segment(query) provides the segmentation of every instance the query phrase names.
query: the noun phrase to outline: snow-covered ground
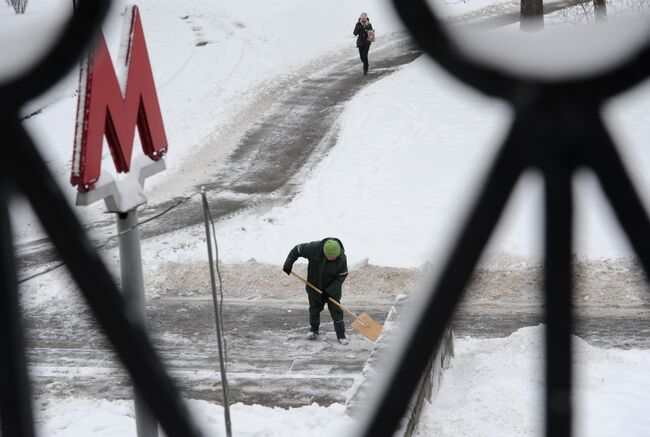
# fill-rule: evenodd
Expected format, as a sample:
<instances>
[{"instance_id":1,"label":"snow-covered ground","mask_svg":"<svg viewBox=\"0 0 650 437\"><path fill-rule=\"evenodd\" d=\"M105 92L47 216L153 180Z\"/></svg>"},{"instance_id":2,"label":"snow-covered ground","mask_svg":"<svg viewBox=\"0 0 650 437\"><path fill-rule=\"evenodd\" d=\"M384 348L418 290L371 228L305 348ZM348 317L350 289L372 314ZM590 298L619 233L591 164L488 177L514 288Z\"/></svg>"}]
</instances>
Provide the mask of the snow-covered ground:
<instances>
[{"instance_id":1,"label":"snow-covered ground","mask_svg":"<svg viewBox=\"0 0 650 437\"><path fill-rule=\"evenodd\" d=\"M271 408L254 405L235 404L230 407L233 436L296 437L308 435L318 437L326 437L334 435L348 435L354 424L353 420L344 414L346 409L340 404L334 404L329 407L321 407L316 404L298 408L289 409ZM40 435L51 437L82 437L91 435L101 437L136 437L133 402L129 401L108 402L103 400L74 398L45 406L42 425L38 429ZM188 405L200 428L208 435L224 435L224 424L223 407L203 401L190 401Z\"/></svg>"},{"instance_id":2,"label":"snow-covered ground","mask_svg":"<svg viewBox=\"0 0 650 437\"><path fill-rule=\"evenodd\" d=\"M167 158L168 171L146 182L148 187L164 186L147 192L151 201L170 198L187 192L196 182L202 166L185 160L190 156L203 156L214 168L232 148L232 144L224 144L225 130L246 128L245 122L252 124L256 120L239 120L242 111L285 85L284 81L310 71L311 65L320 66L323 57L334 54L339 58L357 56L352 32L361 8L366 7L382 36L403 28L385 1L371 0L356 4L339 0L331 3L318 3L303 1L272 0L264 3L228 0L215 4L208 1L184 2L146 0L138 2L170 147ZM26 120L25 126L33 136L72 204L76 193L68 181L70 177L78 74L75 70L50 93L28 104L23 113L28 114L45 107L41 114ZM117 0L104 28L111 55L117 57L122 25L122 12L127 1ZM39 23L56 2L61 10L70 10L72 3L67 0L31 0L27 16L19 18ZM23 220L16 220L17 233L24 242L41 236L39 231ZM78 212L90 221L102 215L103 205L99 204L89 208L80 208ZM109 151L104 147L102 172L115 173ZM0 20L14 19L13 10L3 3L0 7ZM57 126L56 135L50 130L53 125Z\"/></svg>"},{"instance_id":3,"label":"snow-covered ground","mask_svg":"<svg viewBox=\"0 0 650 437\"><path fill-rule=\"evenodd\" d=\"M484 340L458 339L455 343L455 356L451 361L451 366L444 374L444 379L435 402L424 411L416 436L544 436L544 427L541 413L544 409L544 351L544 327L540 325L521 329L508 337ZM650 350L629 350L601 349L593 347L577 337L573 337L576 406L574 420L575 436L612 436L621 435L641 437L648 434L650 419L644 411L650 400L650 383L645 375L650 367Z\"/></svg>"},{"instance_id":4,"label":"snow-covered ground","mask_svg":"<svg viewBox=\"0 0 650 437\"><path fill-rule=\"evenodd\" d=\"M506 132L511 115L507 107L462 86L423 57L385 79L366 88L349 103L339 121L339 139L332 151L305 180L301 191L290 204L259 213L247 212L217 224L221 262L257 261L280 265L292 245L334 234L343 240L351 263L368 262L381 266L416 267L441 260L492 156ZM142 0L139 4L170 144L167 172L147 183L152 201L187 193L200 177L201 166L192 162L209 156L216 167L232 148L227 131L250 121L237 119L244 109L329 59L357 57L352 29L359 12L366 11L381 37L403 29L386 0L345 1L271 0L262 2ZM540 328L526 328L505 339L483 340L461 339L437 402L420 431L422 435L478 435L539 434L541 373L533 366L538 362ZM578 373L578 395L585 408L577 413L577 435L642 435L650 424L641 407L649 402L645 373L650 365L650 351L598 350L577 340L577 365L591 370ZM74 72L53 91L28 105L25 115L44 107L41 113L24 121L72 203L75 193L68 183L74 124L76 76ZM39 400L37 418L42 436L135 435L131 403L73 398L65 401ZM650 86L645 84L610 103L603 113L646 204L650 206L650 158L646 142L650 134ZM233 418L235 435L330 435L350 430L351 422L340 405L283 410L235 404ZM621 259L632 255L592 178L585 174L576 181L577 221L581 224L575 237L577 255L591 259ZM542 192L535 174L523 179L489 249L489 255L534 259L538 258ZM151 268L164 263L205 260L205 248L201 229L190 229L148 242L143 249ZM24 288L26 302L52 301L54 307L69 290L69 279L57 274ZM197 418L211 433L223 430L221 408L204 402L190 402ZM42 235L24 205L16 203L14 212L17 239L24 242ZM453 3L449 13L459 14L496 3L471 0ZM120 24L118 6L105 29L114 50ZM101 216L103 207L99 204L79 211L88 222ZM42 12L47 0L31 0L28 11L35 16ZM14 18L4 1L0 6L0 23ZM471 376L477 384L466 384Z\"/></svg>"}]
</instances>

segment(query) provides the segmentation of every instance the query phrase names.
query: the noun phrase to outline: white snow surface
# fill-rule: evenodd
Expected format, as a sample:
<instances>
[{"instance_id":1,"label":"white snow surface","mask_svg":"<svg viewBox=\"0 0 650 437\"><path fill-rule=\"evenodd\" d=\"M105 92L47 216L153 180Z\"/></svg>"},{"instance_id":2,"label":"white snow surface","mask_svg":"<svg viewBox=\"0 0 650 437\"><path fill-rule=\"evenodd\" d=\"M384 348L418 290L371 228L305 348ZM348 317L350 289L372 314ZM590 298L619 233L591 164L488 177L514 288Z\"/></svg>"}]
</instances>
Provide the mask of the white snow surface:
<instances>
[{"instance_id":1,"label":"white snow surface","mask_svg":"<svg viewBox=\"0 0 650 437\"><path fill-rule=\"evenodd\" d=\"M416 436L455 437L469 435L480 437L543 435L542 415L543 409L543 325L520 329L508 337L491 339L455 339L455 353L434 404L424 408ZM579 338L573 337L576 405L574 435L601 437L619 435L638 437L647 435L650 421L646 411L650 398L650 384L646 376L650 363L650 350L601 349L591 346ZM344 413L345 407L339 404L323 407L313 404L305 407L284 409L250 405L235 404L230 407L233 435L245 437L259 436L274 437L352 435L359 425ZM132 402L76 398L39 403L36 420L40 435L55 437L80 437L90 435L107 437L136 435ZM188 405L200 428L208 435L222 435L224 428L223 407L204 401L189 400Z\"/></svg>"},{"instance_id":2,"label":"white snow surface","mask_svg":"<svg viewBox=\"0 0 650 437\"><path fill-rule=\"evenodd\" d=\"M322 407L315 404L298 408L286 409L265 407L257 405L234 404L230 406L230 410L233 435L244 437L299 437L307 435L318 437L326 437L334 435L348 435L354 423L352 419L344 414L344 405L334 404L328 407ZM45 406L42 410L41 422L38 428L40 435L51 437L84 437L89 435L103 437L136 437L136 432L133 405L133 401L109 401L93 399L70 398ZM224 435L224 416L223 407L203 401L190 400L188 406L204 435Z\"/></svg>"},{"instance_id":3,"label":"white snow surface","mask_svg":"<svg viewBox=\"0 0 650 437\"><path fill-rule=\"evenodd\" d=\"M0 6L0 22L2 26L2 42L0 46L0 73L0 81L11 80L32 68L51 46L59 35L65 23L72 16L72 2L66 2L43 0L31 0L25 14L15 14L14 9L5 2Z\"/></svg>"},{"instance_id":4,"label":"white snow surface","mask_svg":"<svg viewBox=\"0 0 650 437\"><path fill-rule=\"evenodd\" d=\"M243 260L253 257L258 261L281 264L293 241L306 241L315 236L337 235L344 242L349 259L354 263L368 259L371 264L406 267L417 267L427 262L435 264L448 250L448 245L460 229L466 211L483 183L483 178L510 124L511 110L499 102L485 98L458 84L427 58L421 58L389 77L367 87L349 103L339 122L341 130L337 145L308 178L301 192L290 204L259 214L247 213L221 224L222 254L226 259ZM575 181L576 222L575 251L580 257L593 259L631 256L631 250L593 177L588 173L579 175ZM543 202L541 181L536 174L526 174L519 183L488 249L491 255L514 255L535 260L540 254ZM650 205L649 188L650 159L645 142L648 129L643 123L649 90L647 85L611 103L605 111L606 119L646 203Z\"/></svg>"},{"instance_id":5,"label":"white snow surface","mask_svg":"<svg viewBox=\"0 0 650 437\"><path fill-rule=\"evenodd\" d=\"M280 264L293 244L332 235L343 239L350 263L368 260L372 264L407 267L437 262L450 244L509 125L511 116L509 108L462 86L424 57L366 88L349 103L339 121L339 140L330 153L308 176L300 193L288 205L261 212L249 211L217 225L221 262L232 262L249 259ZM366 11L381 36L403 29L386 0L338 0L196 1L142 0L139 4L169 141L168 170L151 181L150 199L161 200L186 191L192 182L193 159L209 159L199 154L222 124L275 83L327 55L356 57L352 29L360 12ZM540 435L541 400L536 398L541 380L540 327L522 329L506 339L459 340L451 371L447 372L436 406L429 410L420 435ZM650 425L643 407L648 405L647 370L650 364L648 351L597 350L576 339L578 393L585 410L577 412L577 435L641 435ZM68 182L74 132L77 73L72 73L48 94L27 105L24 114L42 108L42 112L24 122L72 204L75 192ZM37 406L39 434L51 436L135 436L132 403L73 398ZM351 425L340 404L324 408L316 405L286 410L237 404L232 407L235 436L339 435ZM650 155L646 146L650 131L650 87L647 83L608 104L604 115L646 205L650 205ZM589 258L629 257L631 253L591 175L582 175L576 182L577 219L582 224L575 238L577 255ZM535 174L523 178L487 252L538 258L543 191ZM142 248L153 269L157 263L206 258L201 229L191 229L149 242ZM17 240L24 242L41 237L41 231L23 203L13 205ZM189 401L196 418L206 430L223 430L222 408L205 402ZM118 1L105 28L113 56L117 53L123 3ZM39 282L37 300L71 292L68 277ZM463 13L495 2L454 2L454 13ZM102 216L102 205L77 210L86 221ZM0 6L0 28L15 18L4 1ZM33 0L29 6L37 16L45 2ZM105 149L105 171L111 172L110 153ZM52 0L49 4L68 5L68 0Z\"/></svg>"},{"instance_id":6,"label":"white snow surface","mask_svg":"<svg viewBox=\"0 0 650 437\"><path fill-rule=\"evenodd\" d=\"M455 339L455 355L444 375L444 381L434 403L424 409L416 437L432 436L446 437L457 436L538 436L544 434L542 415L544 408L544 326L521 328L508 337L491 339ZM591 346L577 337L573 337L574 359L574 397L576 401L574 436L607 436L622 435L639 437L645 435L650 427L650 419L645 411L650 401L650 383L645 375L650 367L650 351L601 349Z\"/></svg>"},{"instance_id":7,"label":"white snow surface","mask_svg":"<svg viewBox=\"0 0 650 437\"><path fill-rule=\"evenodd\" d=\"M474 199L493 156L509 127L511 115L508 107L465 88L424 57L395 74L364 89L347 106L339 121L339 143L307 178L302 189L291 203L265 212L251 211L219 224L222 261L255 260L280 264L293 243L335 235L343 240L351 263L367 260L373 264L414 268L441 257L462 223L465 210ZM361 9L368 12L380 36L403 29L387 1L371 0L353 4L343 1L325 5L306 1L272 0L261 5L230 0L215 6L206 1L179 3L165 1L139 3L170 147L166 161L168 169L147 183L150 201L165 200L192 190L197 160L219 163L219 146L204 147L241 107L273 87L272 83L331 53L348 58L357 56L351 30ZM42 113L24 121L72 204L76 191L69 184L75 115L77 74L73 73L49 94L29 103L25 112L44 107ZM611 216L594 181L587 176L578 180L576 253L584 258L630 257L630 249ZM488 252L536 258L540 253L537 235L541 225L542 191L536 176L523 177ZM611 102L604 115L640 190L649 186L650 155L645 150L648 85ZM22 243L42 236L35 220L27 218L24 204L14 207L16 235ZM104 30L115 57L121 34L120 12L125 3L118 1ZM450 14L482 8L490 2L479 0L447 5ZM104 148L103 178L121 180L129 177L115 174L108 147ZM91 207L75 209L88 222L103 216L104 205L100 202ZM189 230L166 238L166 245L182 242L187 246ZM203 247L188 245L183 256L203 258ZM0 16L6 21L8 6L2 4ZM197 42L209 42L197 48Z\"/></svg>"},{"instance_id":8,"label":"white snow surface","mask_svg":"<svg viewBox=\"0 0 650 437\"><path fill-rule=\"evenodd\" d=\"M492 67L530 76L546 78L585 76L593 72L604 72L608 67L631 57L650 36L650 20L647 13L629 16L619 17L603 26L564 26L548 32L521 32L518 23L497 31L455 32L460 48L469 55ZM596 45L600 50L592 50Z\"/></svg>"}]
</instances>

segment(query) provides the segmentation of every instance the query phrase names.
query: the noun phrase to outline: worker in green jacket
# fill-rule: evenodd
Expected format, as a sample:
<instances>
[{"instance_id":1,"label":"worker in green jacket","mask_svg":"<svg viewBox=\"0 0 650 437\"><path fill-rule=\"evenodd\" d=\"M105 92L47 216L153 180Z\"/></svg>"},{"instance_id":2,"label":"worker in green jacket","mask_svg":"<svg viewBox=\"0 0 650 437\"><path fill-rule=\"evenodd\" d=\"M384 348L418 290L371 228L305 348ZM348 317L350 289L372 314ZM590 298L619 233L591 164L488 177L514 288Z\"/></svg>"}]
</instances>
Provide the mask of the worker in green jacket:
<instances>
[{"instance_id":1,"label":"worker in green jacket","mask_svg":"<svg viewBox=\"0 0 650 437\"><path fill-rule=\"evenodd\" d=\"M342 285L348 273L346 255L341 241L336 238L324 238L326 239L296 245L289 253L283 267L285 273L290 274L294 263L300 257L308 259L308 272L307 281L322 291L322 295L308 286L306 286L309 302L309 315L310 331L307 338L314 340L318 337L320 322L320 315L326 302L334 323L334 327L338 341L342 344L348 344L345 334L345 324L343 318L343 311L336 305L329 301L330 297L340 303L342 292Z\"/></svg>"}]
</instances>

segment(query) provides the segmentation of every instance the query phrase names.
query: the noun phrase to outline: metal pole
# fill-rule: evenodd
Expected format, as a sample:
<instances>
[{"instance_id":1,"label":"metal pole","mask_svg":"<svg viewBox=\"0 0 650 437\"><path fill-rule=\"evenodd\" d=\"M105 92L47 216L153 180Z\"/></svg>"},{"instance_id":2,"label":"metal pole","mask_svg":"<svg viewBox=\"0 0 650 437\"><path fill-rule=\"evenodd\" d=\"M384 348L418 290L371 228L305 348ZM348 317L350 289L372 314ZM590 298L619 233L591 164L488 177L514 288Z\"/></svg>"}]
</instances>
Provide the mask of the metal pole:
<instances>
[{"instance_id":1,"label":"metal pole","mask_svg":"<svg viewBox=\"0 0 650 437\"><path fill-rule=\"evenodd\" d=\"M122 290L127 310L131 313L132 320L146 330L146 311L139 231L137 227L137 210L134 208L125 213L117 213L118 231L118 238L122 284ZM158 437L158 424L155 415L151 412L139 390L135 390L134 394L137 437Z\"/></svg>"},{"instance_id":2,"label":"metal pole","mask_svg":"<svg viewBox=\"0 0 650 437\"><path fill-rule=\"evenodd\" d=\"M227 383L225 366L222 345L221 323L215 284L214 260L213 260L210 229L209 208L205 189L203 186L201 192L203 202L204 212L204 216L210 271L215 318L221 375L224 406L224 412L226 432L227 437L232 436Z\"/></svg>"},{"instance_id":3,"label":"metal pole","mask_svg":"<svg viewBox=\"0 0 650 437\"><path fill-rule=\"evenodd\" d=\"M571 262L572 217L571 170L568 165L558 160L545 170L546 205L545 282L546 360L546 437L570 437L572 433L572 352L571 344L572 322L572 275Z\"/></svg>"}]
</instances>

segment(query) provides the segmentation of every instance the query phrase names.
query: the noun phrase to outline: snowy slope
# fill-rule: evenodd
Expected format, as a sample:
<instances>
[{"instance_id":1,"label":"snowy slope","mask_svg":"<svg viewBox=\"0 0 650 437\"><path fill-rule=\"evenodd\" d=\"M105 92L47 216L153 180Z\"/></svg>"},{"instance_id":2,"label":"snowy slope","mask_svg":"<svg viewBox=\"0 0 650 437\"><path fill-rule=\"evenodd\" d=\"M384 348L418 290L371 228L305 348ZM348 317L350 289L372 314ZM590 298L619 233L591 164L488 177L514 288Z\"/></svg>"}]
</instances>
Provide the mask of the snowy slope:
<instances>
[{"instance_id":1,"label":"snowy slope","mask_svg":"<svg viewBox=\"0 0 650 437\"><path fill-rule=\"evenodd\" d=\"M217 4L209 1L183 2L146 0L137 3L139 6L169 143L166 172L148 182L147 187L164 184L163 193L149 189L150 201L161 201L183 193L200 179L206 170L185 159L189 156L207 156L212 168L218 165L235 144L224 142L224 131L242 128L242 123L255 120L237 120L244 109L260 104L260 99L272 92L286 80L327 62L327 55L335 54L338 58L356 56L352 31L361 8L371 11L372 20L383 35L400 30L402 26L392 14L389 4L380 0L371 0L355 3L340 0L324 3L305 1L270 0L262 6L257 2L222 1ZM49 93L28 104L23 113L41 112L25 121L24 125L33 136L61 186L72 204L76 192L68 183L71 165L78 73L72 71L67 78ZM103 28L114 60L117 55L125 0L117 0ZM37 22L56 1L60 10L69 10L69 0L34 0L30 5L26 18ZM17 233L21 240L32 240L40 235L31 225L34 220L16 219ZM100 217L104 207L101 202L91 207L77 209L88 221ZM114 173L109 151L104 147L103 172ZM3 3L0 7L0 20L16 20L10 8ZM52 135L51 126L56 126L56 135Z\"/></svg>"}]
</instances>

